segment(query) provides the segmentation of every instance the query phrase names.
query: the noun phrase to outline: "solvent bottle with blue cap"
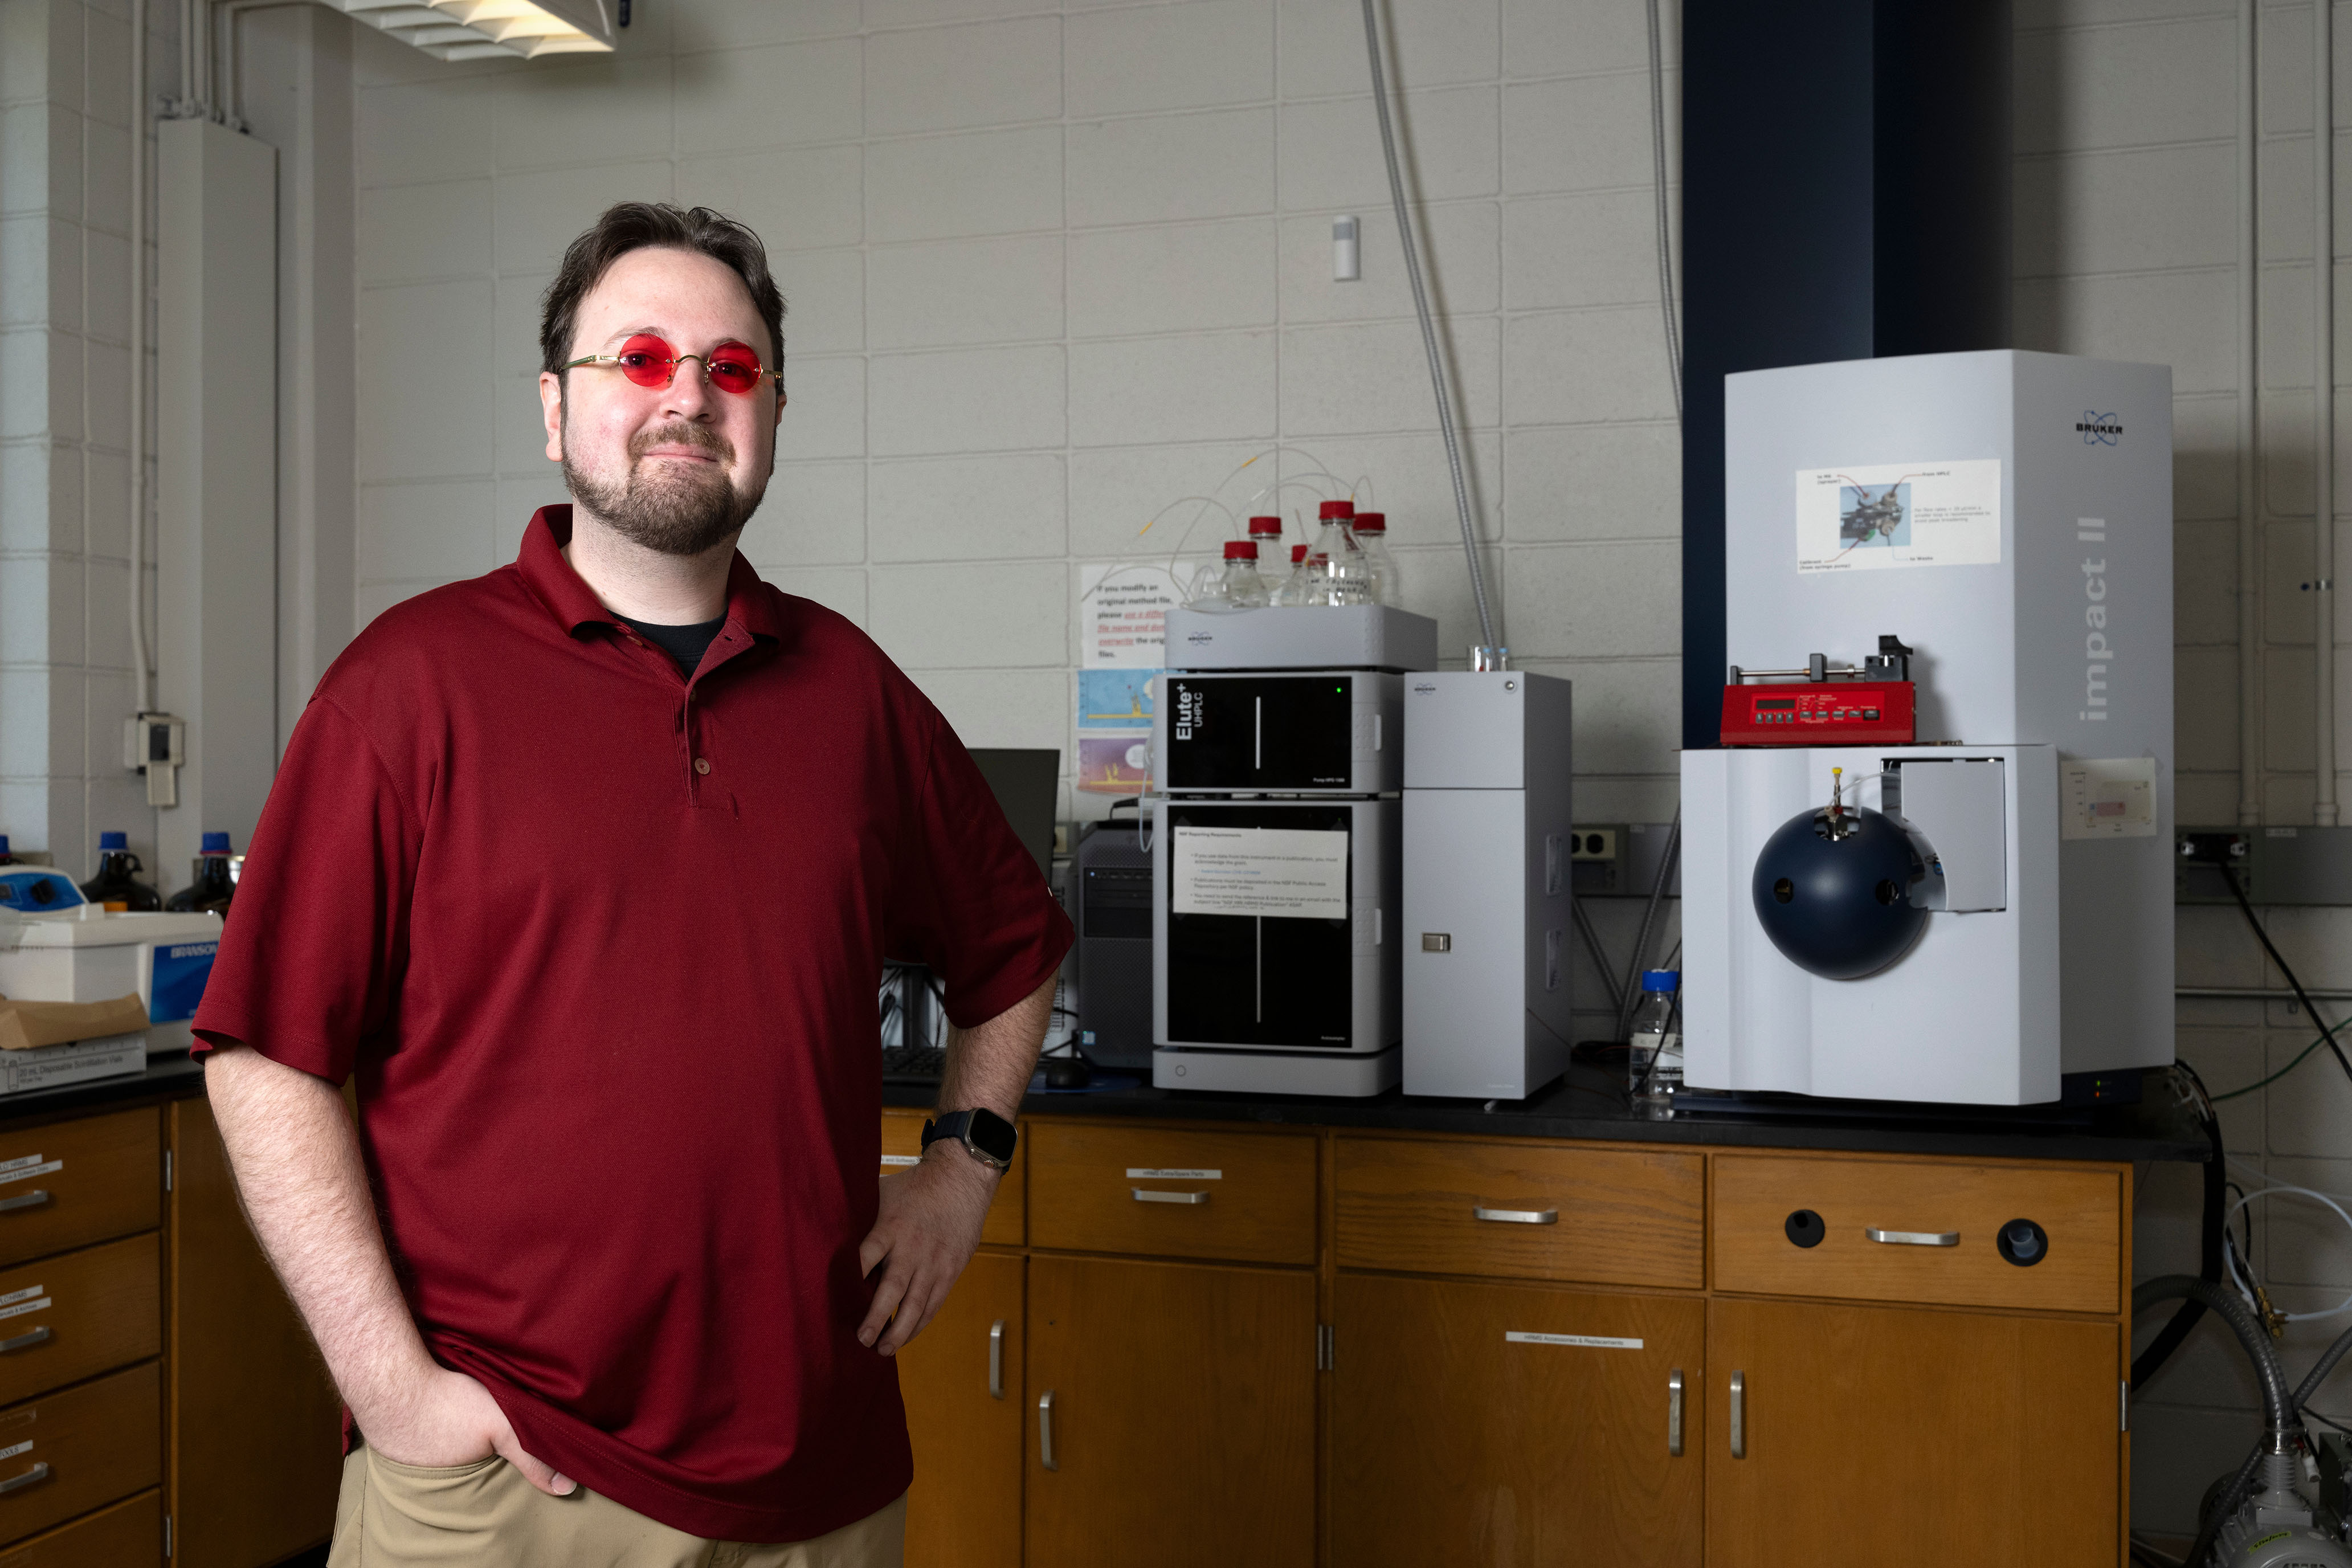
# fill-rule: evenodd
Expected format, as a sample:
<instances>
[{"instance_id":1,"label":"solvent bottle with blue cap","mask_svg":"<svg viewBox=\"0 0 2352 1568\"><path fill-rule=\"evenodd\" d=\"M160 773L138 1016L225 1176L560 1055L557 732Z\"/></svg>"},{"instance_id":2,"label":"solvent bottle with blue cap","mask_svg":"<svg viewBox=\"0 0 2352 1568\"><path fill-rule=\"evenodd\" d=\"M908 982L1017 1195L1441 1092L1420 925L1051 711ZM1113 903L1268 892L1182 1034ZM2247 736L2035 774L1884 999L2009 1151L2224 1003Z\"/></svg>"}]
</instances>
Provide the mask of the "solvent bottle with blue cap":
<instances>
[{"instance_id":1,"label":"solvent bottle with blue cap","mask_svg":"<svg viewBox=\"0 0 2352 1568\"><path fill-rule=\"evenodd\" d=\"M137 879L137 875L143 868L137 856L129 849L125 832L106 830L100 834L97 873L90 881L79 885L86 899L110 912L158 912L163 907L162 896L155 888Z\"/></svg>"},{"instance_id":2,"label":"solvent bottle with blue cap","mask_svg":"<svg viewBox=\"0 0 2352 1568\"><path fill-rule=\"evenodd\" d=\"M214 912L226 918L235 889L230 834L224 831L205 831L202 836L200 855L192 864L191 885L173 895L164 907L173 912Z\"/></svg>"},{"instance_id":3,"label":"solvent bottle with blue cap","mask_svg":"<svg viewBox=\"0 0 2352 1568\"><path fill-rule=\"evenodd\" d=\"M1643 998L1635 1012L1628 1042L1629 1087L1635 1113L1656 1121L1671 1118L1673 1095L1684 1083L1684 1056L1679 1023L1679 971L1667 969L1645 971L1643 977Z\"/></svg>"}]
</instances>

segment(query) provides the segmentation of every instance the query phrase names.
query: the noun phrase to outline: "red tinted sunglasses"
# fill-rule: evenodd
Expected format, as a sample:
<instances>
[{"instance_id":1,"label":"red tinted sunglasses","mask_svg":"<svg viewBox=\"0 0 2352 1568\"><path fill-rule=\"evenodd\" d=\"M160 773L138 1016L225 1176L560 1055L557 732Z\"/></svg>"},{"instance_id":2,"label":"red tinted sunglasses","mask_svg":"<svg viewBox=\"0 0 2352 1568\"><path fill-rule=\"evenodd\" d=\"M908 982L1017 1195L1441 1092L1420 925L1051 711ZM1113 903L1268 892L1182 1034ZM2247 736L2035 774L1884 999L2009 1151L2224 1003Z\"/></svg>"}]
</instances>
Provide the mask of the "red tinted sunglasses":
<instances>
[{"instance_id":1,"label":"red tinted sunglasses","mask_svg":"<svg viewBox=\"0 0 2352 1568\"><path fill-rule=\"evenodd\" d=\"M718 345L706 355L679 354L660 336L641 332L629 338L617 354L587 356L570 362L563 368L609 364L618 366L631 383L651 389L666 389L673 384L679 363L688 360L699 360L711 384L733 395L747 395L755 390L766 374L755 352L744 343L730 341ZM781 395L782 376L775 377Z\"/></svg>"}]
</instances>

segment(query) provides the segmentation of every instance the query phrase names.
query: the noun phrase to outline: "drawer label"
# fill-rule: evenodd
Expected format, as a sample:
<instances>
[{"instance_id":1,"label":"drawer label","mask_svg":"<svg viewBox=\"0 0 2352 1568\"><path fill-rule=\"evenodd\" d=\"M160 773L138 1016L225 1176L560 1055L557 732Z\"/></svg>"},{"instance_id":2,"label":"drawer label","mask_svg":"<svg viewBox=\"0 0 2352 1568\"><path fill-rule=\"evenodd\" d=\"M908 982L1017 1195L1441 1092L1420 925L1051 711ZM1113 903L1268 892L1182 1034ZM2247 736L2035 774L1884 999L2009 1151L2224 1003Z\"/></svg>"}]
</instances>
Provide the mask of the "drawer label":
<instances>
[{"instance_id":1,"label":"drawer label","mask_svg":"<svg viewBox=\"0 0 2352 1568\"><path fill-rule=\"evenodd\" d=\"M1222 1169L1183 1168L1127 1168L1126 1178L1133 1180L1222 1180Z\"/></svg>"},{"instance_id":2,"label":"drawer label","mask_svg":"<svg viewBox=\"0 0 2352 1568\"><path fill-rule=\"evenodd\" d=\"M47 1309L53 1304L52 1299L46 1295L35 1300L19 1301L15 1304L0 1308L0 1320L9 1319Z\"/></svg>"},{"instance_id":3,"label":"drawer label","mask_svg":"<svg viewBox=\"0 0 2352 1568\"><path fill-rule=\"evenodd\" d=\"M1620 1338L1507 1331L1505 1337L1507 1343L1522 1343L1594 1348L1610 1348L1637 1350L1644 1349L1644 1342L1638 1338Z\"/></svg>"},{"instance_id":4,"label":"drawer label","mask_svg":"<svg viewBox=\"0 0 2352 1568\"><path fill-rule=\"evenodd\" d=\"M26 1440L5 1447L0 1447L0 1461L9 1459L27 1452L35 1447L34 1440Z\"/></svg>"},{"instance_id":5,"label":"drawer label","mask_svg":"<svg viewBox=\"0 0 2352 1568\"><path fill-rule=\"evenodd\" d=\"M39 1163L39 1156L31 1156L33 1163L29 1164L23 1161L9 1162L5 1168L0 1168L0 1184L45 1175L61 1170L63 1163L60 1159Z\"/></svg>"},{"instance_id":6,"label":"drawer label","mask_svg":"<svg viewBox=\"0 0 2352 1568\"><path fill-rule=\"evenodd\" d=\"M920 1163L920 1155L891 1154L883 1154L880 1159L881 1165L887 1167L910 1167Z\"/></svg>"},{"instance_id":7,"label":"drawer label","mask_svg":"<svg viewBox=\"0 0 2352 1568\"><path fill-rule=\"evenodd\" d=\"M37 1285L0 1295L0 1307L5 1307L43 1295L45 1287Z\"/></svg>"},{"instance_id":8,"label":"drawer label","mask_svg":"<svg viewBox=\"0 0 2352 1568\"><path fill-rule=\"evenodd\" d=\"M42 1155L37 1152L24 1157L0 1162L0 1176L4 1176L7 1173L23 1171L27 1167L42 1163Z\"/></svg>"}]
</instances>

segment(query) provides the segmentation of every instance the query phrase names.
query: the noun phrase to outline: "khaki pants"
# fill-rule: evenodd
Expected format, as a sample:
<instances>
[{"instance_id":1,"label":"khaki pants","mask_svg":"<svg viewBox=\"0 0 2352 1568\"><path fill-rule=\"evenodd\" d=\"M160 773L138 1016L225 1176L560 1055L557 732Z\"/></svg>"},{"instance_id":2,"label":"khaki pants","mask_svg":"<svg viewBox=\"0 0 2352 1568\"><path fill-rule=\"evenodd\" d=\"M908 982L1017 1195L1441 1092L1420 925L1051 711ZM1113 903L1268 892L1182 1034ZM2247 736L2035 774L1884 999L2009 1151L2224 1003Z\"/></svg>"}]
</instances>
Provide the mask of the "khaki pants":
<instances>
[{"instance_id":1,"label":"khaki pants","mask_svg":"<svg viewBox=\"0 0 2352 1568\"><path fill-rule=\"evenodd\" d=\"M397 1464L362 1446L346 1458L329 1568L902 1568L906 1500L904 1496L875 1514L814 1540L778 1545L713 1542L665 1526L583 1488L562 1499L541 1492L508 1462L496 1457L460 1468L431 1468Z\"/></svg>"}]
</instances>

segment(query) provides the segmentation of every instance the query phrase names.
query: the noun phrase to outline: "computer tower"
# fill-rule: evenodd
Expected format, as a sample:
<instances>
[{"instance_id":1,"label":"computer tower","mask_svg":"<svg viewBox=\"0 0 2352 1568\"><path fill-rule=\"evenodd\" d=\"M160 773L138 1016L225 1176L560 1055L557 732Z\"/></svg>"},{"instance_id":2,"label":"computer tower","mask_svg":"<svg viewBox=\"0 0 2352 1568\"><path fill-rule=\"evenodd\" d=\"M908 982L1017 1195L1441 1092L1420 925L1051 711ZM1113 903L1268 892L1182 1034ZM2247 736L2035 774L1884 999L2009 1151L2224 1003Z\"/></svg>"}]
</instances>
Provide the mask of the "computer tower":
<instances>
[{"instance_id":1,"label":"computer tower","mask_svg":"<svg viewBox=\"0 0 2352 1568\"><path fill-rule=\"evenodd\" d=\"M1139 1071L1150 1068L1152 1050L1152 875L1150 854L1141 847L1137 823L1129 816L1082 826L1068 879L1067 910L1077 931L1077 1043L1081 1054L1097 1066Z\"/></svg>"}]
</instances>

